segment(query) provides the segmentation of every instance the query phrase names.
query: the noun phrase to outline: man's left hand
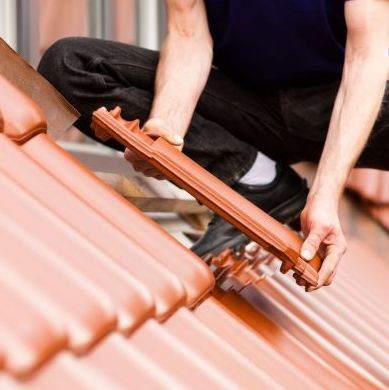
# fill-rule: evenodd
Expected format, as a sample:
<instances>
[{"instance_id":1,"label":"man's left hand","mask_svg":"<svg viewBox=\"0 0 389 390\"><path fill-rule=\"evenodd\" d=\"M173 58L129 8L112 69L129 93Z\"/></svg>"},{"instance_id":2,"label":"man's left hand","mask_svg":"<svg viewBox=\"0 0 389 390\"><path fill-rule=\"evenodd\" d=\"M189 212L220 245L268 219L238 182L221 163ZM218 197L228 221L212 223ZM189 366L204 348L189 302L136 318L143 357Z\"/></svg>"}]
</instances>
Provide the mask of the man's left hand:
<instances>
[{"instance_id":1,"label":"man's left hand","mask_svg":"<svg viewBox=\"0 0 389 390\"><path fill-rule=\"evenodd\" d=\"M301 215L301 220L302 230L306 238L301 248L300 255L304 260L309 261L318 253L324 259L319 274L318 285L315 287L309 287L306 291L312 291L331 284L334 278L340 261L347 249L346 242L339 220L337 203L331 196L321 195L310 195L306 205Z\"/></svg>"}]
</instances>

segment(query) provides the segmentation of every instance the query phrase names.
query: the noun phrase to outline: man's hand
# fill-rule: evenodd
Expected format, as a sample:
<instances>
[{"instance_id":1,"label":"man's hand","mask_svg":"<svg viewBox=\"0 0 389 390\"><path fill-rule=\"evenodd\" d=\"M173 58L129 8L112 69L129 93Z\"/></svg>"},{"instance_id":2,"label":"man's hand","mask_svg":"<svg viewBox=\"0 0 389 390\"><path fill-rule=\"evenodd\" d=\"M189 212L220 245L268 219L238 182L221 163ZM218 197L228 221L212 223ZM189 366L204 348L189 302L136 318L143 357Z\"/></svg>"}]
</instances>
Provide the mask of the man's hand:
<instances>
[{"instance_id":1,"label":"man's hand","mask_svg":"<svg viewBox=\"0 0 389 390\"><path fill-rule=\"evenodd\" d=\"M147 134L153 138L161 137L181 151L183 147L184 142L182 137L178 135L173 134L169 128L164 120L160 118L151 118L144 125L142 130ZM131 163L136 171L140 172L149 177L153 177L157 179L162 180L166 179L157 169L152 166L145 160L139 155L135 153L128 149L126 149L124 155L125 159Z\"/></svg>"},{"instance_id":2,"label":"man's hand","mask_svg":"<svg viewBox=\"0 0 389 390\"><path fill-rule=\"evenodd\" d=\"M389 1L346 1L345 6L345 17L348 31L347 35L346 54L342 79L333 110L327 137L314 182L305 208L301 217L302 226L306 239L302 246L300 257L310 261L317 251L325 258L319 274L318 286L307 290L311 291L331 283L334 277L339 262L346 250L346 245L338 217L338 201L343 191L348 176L365 146L375 122L382 103L386 86L388 66Z\"/></svg>"},{"instance_id":3,"label":"man's hand","mask_svg":"<svg viewBox=\"0 0 389 390\"><path fill-rule=\"evenodd\" d=\"M301 248L300 255L303 259L308 261L312 259L317 252L321 256L325 259L319 272L319 278L317 287L311 287L306 291L312 291L321 287L330 285L334 278L339 263L346 250L346 242L339 220L337 203L332 196L320 195L310 195L307 202L306 206L301 215L301 221L303 233L306 238Z\"/></svg>"}]
</instances>

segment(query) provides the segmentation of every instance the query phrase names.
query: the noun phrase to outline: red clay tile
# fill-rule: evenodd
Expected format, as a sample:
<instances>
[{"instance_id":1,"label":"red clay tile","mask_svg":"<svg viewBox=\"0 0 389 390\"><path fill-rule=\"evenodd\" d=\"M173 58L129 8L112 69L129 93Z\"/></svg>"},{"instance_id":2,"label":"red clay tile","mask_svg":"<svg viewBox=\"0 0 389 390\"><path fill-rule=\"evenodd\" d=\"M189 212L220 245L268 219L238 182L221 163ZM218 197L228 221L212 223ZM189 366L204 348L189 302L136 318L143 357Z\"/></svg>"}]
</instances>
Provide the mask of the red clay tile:
<instances>
[{"instance_id":1,"label":"red clay tile","mask_svg":"<svg viewBox=\"0 0 389 390\"><path fill-rule=\"evenodd\" d=\"M117 328L122 331L129 332L148 318L153 317L155 309L152 297L147 289L116 263L69 227L59 218L48 210L34 198L25 193L16 184L8 182L8 186L5 179L0 185L4 192L0 196L3 206L0 217L7 216L15 223L24 228L30 238L38 242L40 247L55 253L59 261L70 267L92 283L108 297L117 317Z\"/></svg>"},{"instance_id":2,"label":"red clay tile","mask_svg":"<svg viewBox=\"0 0 389 390\"><path fill-rule=\"evenodd\" d=\"M345 376L356 385L365 388L374 388L385 389L385 384L373 376L366 368L359 365L353 360L354 356L350 356L345 353L334 346L323 337L320 331L315 331L302 320L285 307L274 298L266 293L262 293L261 288L257 286L251 285L242 290L241 295L249 301L257 310L261 310L268 316L302 342L306 346L316 353L320 357L332 365ZM377 369L381 378L386 375L381 373Z\"/></svg>"},{"instance_id":3,"label":"red clay tile","mask_svg":"<svg viewBox=\"0 0 389 390\"><path fill-rule=\"evenodd\" d=\"M156 307L156 316L161 319L165 318L173 312L185 302L185 292L180 281L149 254L135 244L119 231L108 221L93 211L73 193L59 183L39 166L23 153L20 149L0 133L0 153L4 158L0 160L0 170L13 178L23 190L29 193L59 217L79 234L87 239L140 281L152 292ZM137 226L131 225L132 230L137 230ZM93 201L93 193L90 200Z\"/></svg>"},{"instance_id":4,"label":"red clay tile","mask_svg":"<svg viewBox=\"0 0 389 390\"><path fill-rule=\"evenodd\" d=\"M321 388L317 382L307 376L305 372L293 367L287 359L277 352L275 350L272 345L259 335L255 333L242 321L212 297L205 301L195 310L195 314L198 319L215 333L252 362L259 368L270 375L273 379L286 388L299 388L299 387L312 389Z\"/></svg>"},{"instance_id":5,"label":"red clay tile","mask_svg":"<svg viewBox=\"0 0 389 390\"><path fill-rule=\"evenodd\" d=\"M53 86L35 70L19 55L0 38L0 89L2 92L0 107L4 109L4 116L8 122L12 122L12 127L6 132L18 143L23 143L32 136L48 129L50 133L56 136L60 136L64 130L69 128L76 120L80 115ZM26 120L25 127L22 126ZM21 95L22 92L25 96Z\"/></svg>"},{"instance_id":6,"label":"red clay tile","mask_svg":"<svg viewBox=\"0 0 389 390\"><path fill-rule=\"evenodd\" d=\"M284 310L288 310L290 316L295 316L304 322L305 326L307 326L322 337L334 347L351 359L361 367L383 383L389 383L389 373L385 368L389 363L389 355L362 334L358 334L358 330L354 328L351 323L347 324L334 315L327 316L327 319L307 306L305 302L309 297L304 300L304 296L292 294L277 281L272 278L267 278L258 285L262 295L265 295L273 304L273 306L280 305ZM347 335L347 333L354 333L354 338Z\"/></svg>"},{"instance_id":7,"label":"red clay tile","mask_svg":"<svg viewBox=\"0 0 389 390\"><path fill-rule=\"evenodd\" d=\"M198 348L194 347L186 342L181 335L174 332L169 332L165 325L163 326L153 321L149 321L145 325L132 335L128 341L130 345L146 355L165 371L172 374L182 385L184 384L189 388L225 388L227 389L236 388L236 384L229 372L221 371L212 359L206 358L198 352ZM199 341L198 336L194 339ZM224 357L229 360L228 356Z\"/></svg>"},{"instance_id":8,"label":"red clay tile","mask_svg":"<svg viewBox=\"0 0 389 390\"><path fill-rule=\"evenodd\" d=\"M0 237L2 257L1 262L18 274L22 280L28 280L31 285L49 299L56 308L56 313L53 313L59 321L62 321L69 337L69 345L75 352L82 353L106 333L114 328L116 319L114 308L105 293L99 288L94 285L80 273L76 271L60 260L56 252L42 246L28 234L28 229L20 225L3 211L0 217ZM8 205L7 198L10 194L7 190L7 178L0 173L1 202L2 206ZM10 204L18 205L11 200Z\"/></svg>"},{"instance_id":9,"label":"red clay tile","mask_svg":"<svg viewBox=\"0 0 389 390\"><path fill-rule=\"evenodd\" d=\"M251 388L261 386L268 388L280 388L281 386L265 372L259 369L243 355L237 351L215 333L198 321L192 313L184 308L178 311L164 323L164 327L181 340L188 347L195 351L206 361L210 362L240 388Z\"/></svg>"},{"instance_id":10,"label":"red clay tile","mask_svg":"<svg viewBox=\"0 0 389 390\"><path fill-rule=\"evenodd\" d=\"M130 344L154 359L168 372L176 372L182 382L191 388L235 388L245 382L247 388L252 388L255 383L270 386L266 388L278 388L277 384L264 374L257 373L243 364L241 359L237 358L233 350L226 350L220 340L212 340L203 332L199 331L195 323L193 330L192 320L183 324L182 309L162 325L150 321L136 332L129 340ZM184 331L179 324L183 326L190 324ZM169 347L172 352L167 355L166 351ZM165 358L172 355L172 360ZM181 360L186 364L177 363Z\"/></svg>"},{"instance_id":11,"label":"red clay tile","mask_svg":"<svg viewBox=\"0 0 389 390\"><path fill-rule=\"evenodd\" d=\"M118 390L123 388L118 386L107 376L101 371L89 365L84 364L82 359L77 358L66 352L62 352L52 359L46 365L29 377L24 382L18 383L23 385L17 388L33 390L49 390L53 389L60 390L102 389ZM19 384L14 380L4 375L2 379L0 374L0 389L2 384L1 379L6 380L8 384L15 385Z\"/></svg>"},{"instance_id":12,"label":"red clay tile","mask_svg":"<svg viewBox=\"0 0 389 390\"><path fill-rule=\"evenodd\" d=\"M45 135L41 134L33 138L22 146L22 149L44 169L70 190L74 192L96 212L108 220L119 230L162 264L178 277L184 286L187 298L186 305L192 307L211 291L214 284L214 278L210 270L197 256L180 244L163 230L159 225L152 221L108 186L101 181L74 158L65 152ZM93 193L93 201L91 201L91 193Z\"/></svg>"},{"instance_id":13,"label":"red clay tile","mask_svg":"<svg viewBox=\"0 0 389 390\"><path fill-rule=\"evenodd\" d=\"M41 109L28 98L24 93L17 89L11 84L4 77L0 77L0 88L2 92L0 95L0 106L2 111L3 121L2 132L3 132L14 141L18 143L22 143L34 136L40 133L48 131L45 117ZM2 44L0 41L0 48Z\"/></svg>"},{"instance_id":14,"label":"red clay tile","mask_svg":"<svg viewBox=\"0 0 389 390\"><path fill-rule=\"evenodd\" d=\"M219 301L241 319L256 332L267 340L272 346L277 351L288 359L291 365L296 367L309 375L323 387L332 389L343 388L357 388L341 372L337 370L334 359L327 361L317 354L315 350L306 345L295 335L289 332L288 328L284 328L269 316L265 315L263 311L257 310L243 298L235 292L224 293L217 291L216 296Z\"/></svg>"},{"instance_id":15,"label":"red clay tile","mask_svg":"<svg viewBox=\"0 0 389 390\"><path fill-rule=\"evenodd\" d=\"M0 324L0 352L3 358L3 367L15 375L22 376L27 374L40 365L60 349L66 346L66 338L62 323L52 314L53 308L46 298L33 289L26 286L30 283L22 279L3 264L3 254L0 254L0 305L1 309Z\"/></svg>"},{"instance_id":16,"label":"red clay tile","mask_svg":"<svg viewBox=\"0 0 389 390\"><path fill-rule=\"evenodd\" d=\"M127 147L140 154L172 180L181 186L214 211L233 224L264 248L279 257L284 263L282 271L286 272L291 268L302 277L307 284L316 285L318 276L316 271L321 267L321 259L317 256L308 264L299 257L299 252L302 239L255 206L182 153L177 150L161 138L154 140L140 131L138 121L128 122L120 118L120 109L118 108L109 113L104 107L95 112L92 125L97 135L104 139L113 137Z\"/></svg>"},{"instance_id":17,"label":"red clay tile","mask_svg":"<svg viewBox=\"0 0 389 390\"><path fill-rule=\"evenodd\" d=\"M386 342L387 339L383 333L376 331L380 329L376 327L375 322L371 321L373 314L362 305L358 305L360 310L351 310L348 303L335 294L333 295L326 291L319 293L319 291L304 297L304 304L314 311L329 322L336 326L338 330L343 329L343 333L353 340L358 345L361 339L368 341L381 349L389 351L389 347ZM280 278L276 273L272 276L289 291L300 299L302 298L299 289L296 289L293 281L286 278ZM352 299L357 302L359 301L359 293L357 297L354 290ZM358 332L351 331L352 327Z\"/></svg>"},{"instance_id":18,"label":"red clay tile","mask_svg":"<svg viewBox=\"0 0 389 390\"><path fill-rule=\"evenodd\" d=\"M152 389L169 388L183 388L182 380L186 378L181 375L181 370L176 369L179 367L184 371L188 368L192 368L193 375L199 376L200 373L187 362L191 360L186 355L178 353L176 348L167 342L166 337L162 337L162 340L156 339L156 335L149 331L147 324L155 321L150 320L142 327L134 333L133 337L139 333L144 334L146 338L146 343L152 343L153 353L149 354L141 348L139 349L128 340L118 335L112 335L108 337L93 350L91 354L82 359L81 364L91 367L107 376L117 385L121 388L148 388ZM159 348L163 354L163 359L157 358ZM191 377L188 377L186 382L191 383ZM171 356L171 360L166 358ZM214 386L216 382L211 382ZM205 377L205 383L208 383Z\"/></svg>"},{"instance_id":19,"label":"red clay tile","mask_svg":"<svg viewBox=\"0 0 389 390\"><path fill-rule=\"evenodd\" d=\"M24 388L35 390L49 390L54 389L58 390L99 389L103 390L107 389L144 388L156 389L165 388L183 388L182 384L172 375L153 362L152 358L132 347L125 338L117 334L112 334L100 341L92 351L81 358L77 358L66 352L59 354L27 380ZM181 360L186 361L186 356L180 356ZM16 383L9 378L8 383ZM170 351L166 348L165 353Z\"/></svg>"},{"instance_id":20,"label":"red clay tile","mask_svg":"<svg viewBox=\"0 0 389 390\"><path fill-rule=\"evenodd\" d=\"M378 332L388 338L389 337L389 333L387 316L387 312L386 308L382 310L377 309L363 294L359 296L359 300L355 298L355 289L350 289L350 286L345 284L341 285L338 281L339 288L335 291L331 290L326 293L331 296L333 300L337 300L342 302L350 308L353 312L355 316L360 315L361 319L365 317L367 311L369 314L369 322L374 328L376 332Z\"/></svg>"},{"instance_id":21,"label":"red clay tile","mask_svg":"<svg viewBox=\"0 0 389 390\"><path fill-rule=\"evenodd\" d=\"M0 317L0 362L8 372L0 375L0 387L6 389L114 389L134 387L145 388L297 388L386 388L388 381L385 341L387 319L385 302L387 271L386 264L363 248L355 259L349 258L350 265L346 273L340 272L335 287L310 294L303 293L289 278L273 275L274 265L259 267L270 276L264 279L256 270L259 263L240 261L226 262L224 287L239 288L241 296L216 290L215 295L221 304L210 298L204 300L215 280L201 261L176 242L59 148L43 133L30 138L29 129L38 123L34 106L25 99L20 110L6 117L11 125L13 116L20 115L15 124L26 122L25 134L22 125L14 140L23 144L20 148L0 134L0 245L0 302L6 308ZM232 193L230 198L249 216L232 212L233 221L241 219L260 242L266 241L284 261L284 270L293 265L299 267L298 251L301 240L262 213L256 213ZM168 159L178 153L170 150L168 156L162 140L148 140L153 146L142 150L156 152L169 169L175 169ZM78 357L67 351L57 351L65 346L64 331L70 335L70 344L76 352L88 352ZM316 276L312 268L304 262L300 271L312 284ZM24 382L8 377L9 372L20 376L34 371ZM250 221L251 211L264 220L264 225ZM127 332L128 338L116 333L104 335L115 328ZM164 323L149 318L153 315L153 300L156 304L156 317ZM89 343L81 344L83 330L89 337ZM369 286L377 282L372 291L364 291L360 286ZM15 324L29 323L28 330ZM196 307L192 313L183 304ZM320 260L316 258L315 269L320 268ZM232 207L228 198L223 207ZM202 187L201 181L189 185ZM211 176L210 183L219 186ZM246 323L232 315L226 307Z\"/></svg>"},{"instance_id":22,"label":"red clay tile","mask_svg":"<svg viewBox=\"0 0 389 390\"><path fill-rule=\"evenodd\" d=\"M339 273L343 279L355 284L355 288L359 289L365 292L368 296L371 295L378 305L386 306L384 303L387 299L389 295L389 288L387 281L389 278L389 265L388 261L389 257L384 254L378 253L361 241L350 238L348 241L348 249L342 261Z\"/></svg>"}]
</instances>

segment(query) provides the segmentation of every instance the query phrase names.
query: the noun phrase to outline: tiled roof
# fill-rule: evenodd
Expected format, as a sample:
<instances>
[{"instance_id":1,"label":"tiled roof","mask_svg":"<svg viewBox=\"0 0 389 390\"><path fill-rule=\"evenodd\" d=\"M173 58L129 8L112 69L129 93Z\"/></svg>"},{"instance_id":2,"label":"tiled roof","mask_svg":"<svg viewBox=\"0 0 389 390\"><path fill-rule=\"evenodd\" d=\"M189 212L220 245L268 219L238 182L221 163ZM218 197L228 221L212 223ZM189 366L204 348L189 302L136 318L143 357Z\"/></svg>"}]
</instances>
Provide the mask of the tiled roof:
<instances>
[{"instance_id":1,"label":"tiled roof","mask_svg":"<svg viewBox=\"0 0 389 390\"><path fill-rule=\"evenodd\" d=\"M225 259L213 265L220 287L214 288L215 279L207 265L99 180L76 160L57 146L44 132L44 119L38 108L0 78L0 104L4 125L0 127L0 192L0 389L61 389L196 388L207 389L384 388L389 386L389 343L387 299L388 263L359 243L354 243L333 287L307 294L288 277L279 273L277 260L253 263Z\"/></svg>"}]
</instances>

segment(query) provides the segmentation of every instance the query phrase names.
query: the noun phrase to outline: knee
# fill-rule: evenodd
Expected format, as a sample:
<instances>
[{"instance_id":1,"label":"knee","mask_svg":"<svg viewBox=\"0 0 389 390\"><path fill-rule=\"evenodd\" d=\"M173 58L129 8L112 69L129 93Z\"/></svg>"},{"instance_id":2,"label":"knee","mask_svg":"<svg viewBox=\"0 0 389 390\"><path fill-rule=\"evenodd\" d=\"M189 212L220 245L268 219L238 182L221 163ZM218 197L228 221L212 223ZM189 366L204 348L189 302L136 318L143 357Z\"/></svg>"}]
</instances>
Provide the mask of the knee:
<instances>
[{"instance_id":1,"label":"knee","mask_svg":"<svg viewBox=\"0 0 389 390\"><path fill-rule=\"evenodd\" d=\"M56 87L61 90L61 87L69 84L72 71L83 66L80 55L83 51L83 47L86 45L85 38L64 38L57 41L51 46L47 50L42 57L38 67L38 72L54 85Z\"/></svg>"}]
</instances>

